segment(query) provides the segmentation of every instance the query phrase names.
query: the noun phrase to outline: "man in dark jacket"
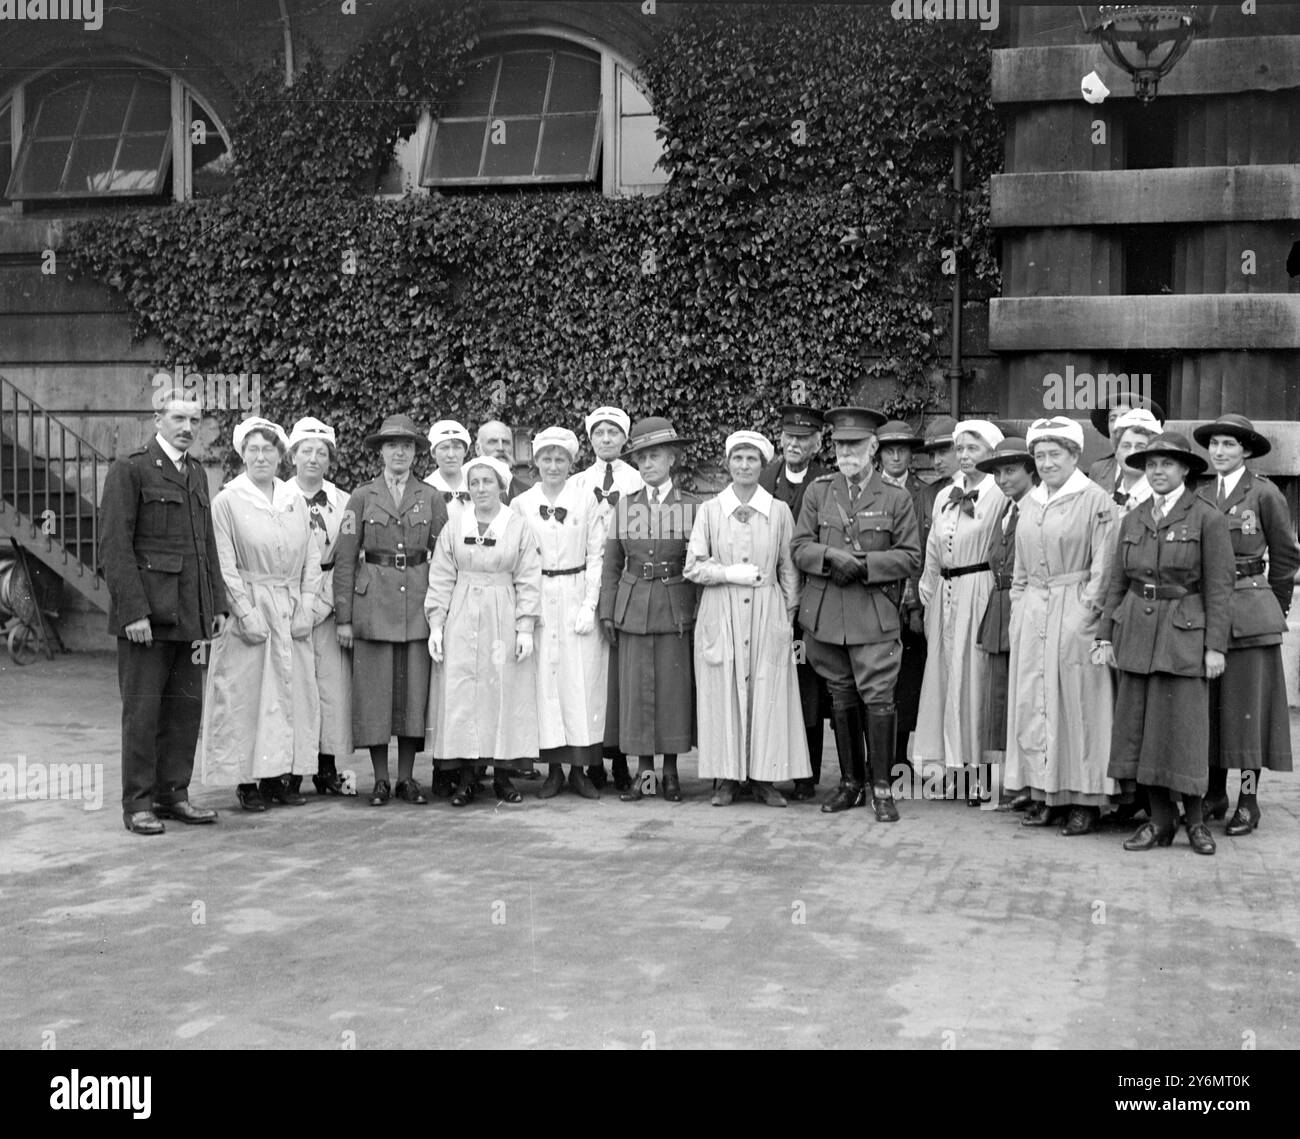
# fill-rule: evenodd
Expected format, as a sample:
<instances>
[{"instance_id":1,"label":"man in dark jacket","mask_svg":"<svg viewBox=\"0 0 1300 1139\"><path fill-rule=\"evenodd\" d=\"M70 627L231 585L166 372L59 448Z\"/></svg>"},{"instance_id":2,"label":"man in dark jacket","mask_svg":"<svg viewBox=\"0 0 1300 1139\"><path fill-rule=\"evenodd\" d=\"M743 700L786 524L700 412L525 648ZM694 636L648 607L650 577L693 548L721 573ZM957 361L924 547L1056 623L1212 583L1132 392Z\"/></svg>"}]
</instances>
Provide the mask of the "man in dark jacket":
<instances>
[{"instance_id":1,"label":"man in dark jacket","mask_svg":"<svg viewBox=\"0 0 1300 1139\"><path fill-rule=\"evenodd\" d=\"M780 439L782 454L766 466L760 475L759 484L776 498L786 504L797 521L807 487L827 470L817 457L821 450L824 421L820 410L790 404L779 409L782 416ZM813 799L820 778L824 721L829 714L830 702L825 683L809 662L801 657L796 664L802 714L805 727L812 770L811 778L796 779L791 798L795 800ZM796 616L794 634L796 641L801 636Z\"/></svg>"},{"instance_id":2,"label":"man in dark jacket","mask_svg":"<svg viewBox=\"0 0 1300 1139\"><path fill-rule=\"evenodd\" d=\"M154 438L143 448L114 463L108 472L101 510L100 558L109 590L109 627L117 639L119 685L122 698L122 804L125 828L141 835L164 834L164 817L190 824L215 823L218 812L189 804L188 790L201 717L206 641L220 633L228 613L212 522L206 477L201 465L186 454L196 438L203 411L178 389L158 395Z\"/></svg>"}]
</instances>

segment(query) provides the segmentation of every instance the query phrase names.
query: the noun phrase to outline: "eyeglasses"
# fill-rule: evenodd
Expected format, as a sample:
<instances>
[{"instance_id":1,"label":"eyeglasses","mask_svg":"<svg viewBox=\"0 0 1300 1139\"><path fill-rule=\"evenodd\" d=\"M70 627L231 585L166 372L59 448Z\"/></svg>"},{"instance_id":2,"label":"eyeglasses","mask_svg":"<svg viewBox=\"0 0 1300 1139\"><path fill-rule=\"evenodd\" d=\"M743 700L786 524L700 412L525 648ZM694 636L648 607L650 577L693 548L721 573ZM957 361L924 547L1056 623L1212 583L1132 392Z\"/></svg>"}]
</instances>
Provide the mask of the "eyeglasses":
<instances>
[{"instance_id":1,"label":"eyeglasses","mask_svg":"<svg viewBox=\"0 0 1300 1139\"><path fill-rule=\"evenodd\" d=\"M252 458L256 459L265 458L278 458L279 454L278 448L271 446L251 446L246 448L244 454L246 458Z\"/></svg>"}]
</instances>

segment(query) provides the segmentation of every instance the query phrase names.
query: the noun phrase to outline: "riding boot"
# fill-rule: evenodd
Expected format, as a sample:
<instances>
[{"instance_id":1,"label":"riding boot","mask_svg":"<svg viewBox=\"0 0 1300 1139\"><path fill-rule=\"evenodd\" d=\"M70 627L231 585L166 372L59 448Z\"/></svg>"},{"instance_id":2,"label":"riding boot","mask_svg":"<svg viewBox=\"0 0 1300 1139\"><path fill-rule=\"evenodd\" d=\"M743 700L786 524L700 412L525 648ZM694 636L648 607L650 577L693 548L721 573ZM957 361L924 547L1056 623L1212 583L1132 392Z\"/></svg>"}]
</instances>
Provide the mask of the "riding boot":
<instances>
[{"instance_id":1,"label":"riding boot","mask_svg":"<svg viewBox=\"0 0 1300 1139\"><path fill-rule=\"evenodd\" d=\"M884 822L898 821L899 815L893 799L891 787L891 768L896 746L896 709L892 704L867 707L866 722L867 749L871 772L872 804L877 820Z\"/></svg>"},{"instance_id":2,"label":"riding boot","mask_svg":"<svg viewBox=\"0 0 1300 1139\"><path fill-rule=\"evenodd\" d=\"M865 763L863 725L860 705L855 703L852 707L833 708L832 719L841 774L840 784L832 796L822 804L822 811L828 813L843 811L858 805L863 793Z\"/></svg>"}]
</instances>

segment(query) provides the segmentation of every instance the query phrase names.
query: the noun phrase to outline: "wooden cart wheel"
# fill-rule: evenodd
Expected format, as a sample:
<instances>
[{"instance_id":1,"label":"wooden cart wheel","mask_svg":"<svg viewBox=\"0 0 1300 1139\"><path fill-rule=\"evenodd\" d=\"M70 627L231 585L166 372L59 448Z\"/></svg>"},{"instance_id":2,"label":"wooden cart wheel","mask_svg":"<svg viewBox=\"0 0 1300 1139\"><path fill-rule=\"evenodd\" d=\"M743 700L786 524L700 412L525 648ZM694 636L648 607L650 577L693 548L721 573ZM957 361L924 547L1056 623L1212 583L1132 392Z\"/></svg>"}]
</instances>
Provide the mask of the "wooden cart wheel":
<instances>
[{"instance_id":1,"label":"wooden cart wheel","mask_svg":"<svg viewBox=\"0 0 1300 1139\"><path fill-rule=\"evenodd\" d=\"M30 626L19 622L8 632L7 643L9 655L15 665L22 666L32 662L40 655L40 641L36 630Z\"/></svg>"}]
</instances>

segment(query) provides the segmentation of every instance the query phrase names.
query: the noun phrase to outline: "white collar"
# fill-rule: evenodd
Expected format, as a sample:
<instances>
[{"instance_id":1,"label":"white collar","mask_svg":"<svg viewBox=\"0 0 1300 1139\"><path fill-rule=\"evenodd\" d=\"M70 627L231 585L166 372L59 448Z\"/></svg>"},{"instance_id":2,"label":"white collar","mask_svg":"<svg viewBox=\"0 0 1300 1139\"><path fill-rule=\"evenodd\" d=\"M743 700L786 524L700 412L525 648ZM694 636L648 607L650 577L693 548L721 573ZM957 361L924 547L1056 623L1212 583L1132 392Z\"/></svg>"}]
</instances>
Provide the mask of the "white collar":
<instances>
[{"instance_id":1,"label":"white collar","mask_svg":"<svg viewBox=\"0 0 1300 1139\"><path fill-rule=\"evenodd\" d=\"M434 472L424 480L426 483L435 489L442 491L454 493L458 491L467 490L462 470L461 486L457 487L453 487L448 484L443 476L440 468L435 468Z\"/></svg>"},{"instance_id":2,"label":"white collar","mask_svg":"<svg viewBox=\"0 0 1300 1139\"><path fill-rule=\"evenodd\" d=\"M664 483L657 487L652 487L648 484L644 484L644 489L647 495L647 501L652 492L657 490L660 502L664 501L671 495L673 488L673 483L670 476Z\"/></svg>"},{"instance_id":3,"label":"white collar","mask_svg":"<svg viewBox=\"0 0 1300 1139\"><path fill-rule=\"evenodd\" d=\"M798 472L794 472L789 469L788 465L783 466L784 476L787 482L795 485L799 485L803 483L807 477L811 468L811 462Z\"/></svg>"},{"instance_id":4,"label":"white collar","mask_svg":"<svg viewBox=\"0 0 1300 1139\"><path fill-rule=\"evenodd\" d=\"M1231 495L1234 491L1236 486L1245 472L1247 468L1243 465L1227 476L1216 476L1223 479L1225 497Z\"/></svg>"},{"instance_id":5,"label":"white collar","mask_svg":"<svg viewBox=\"0 0 1300 1139\"><path fill-rule=\"evenodd\" d=\"M749 504L742 504L736 496L732 484L728 485L717 497L725 516L731 514L742 505L746 505L760 513L765 517L770 517L770 512L773 496L761 486L757 486Z\"/></svg>"},{"instance_id":6,"label":"white collar","mask_svg":"<svg viewBox=\"0 0 1300 1139\"><path fill-rule=\"evenodd\" d=\"M1050 501L1058 501L1078 493L1093 484L1086 474L1076 467L1074 471L1056 493L1051 497ZM1049 502L1046 483L1041 483L1031 489L1028 493L1036 502L1045 505Z\"/></svg>"},{"instance_id":7,"label":"white collar","mask_svg":"<svg viewBox=\"0 0 1300 1139\"><path fill-rule=\"evenodd\" d=\"M293 512L294 504L303 501L302 495L295 483L291 484L275 477L273 481L273 497L269 500L261 490L256 487L247 473L243 472L232 480L223 490L240 497L252 504L271 512Z\"/></svg>"},{"instance_id":8,"label":"white collar","mask_svg":"<svg viewBox=\"0 0 1300 1139\"><path fill-rule=\"evenodd\" d=\"M1131 505L1135 505L1139 504L1152 496L1151 487L1143 474L1127 493Z\"/></svg>"},{"instance_id":9,"label":"white collar","mask_svg":"<svg viewBox=\"0 0 1300 1139\"><path fill-rule=\"evenodd\" d=\"M1173 491L1164 496L1164 504L1162 508L1162 515L1166 516L1170 513L1181 497L1187 485L1184 483ZM1153 493L1153 499L1158 496Z\"/></svg>"},{"instance_id":10,"label":"white collar","mask_svg":"<svg viewBox=\"0 0 1300 1139\"><path fill-rule=\"evenodd\" d=\"M501 538L512 514L511 508L501 504L497 513L488 526L487 530L481 537L496 539ZM460 529L462 538L479 538L478 521L472 504L466 504L466 508L460 512Z\"/></svg>"},{"instance_id":11,"label":"white collar","mask_svg":"<svg viewBox=\"0 0 1300 1139\"><path fill-rule=\"evenodd\" d=\"M163 451L171 460L174 466L185 456L185 453L177 449L161 436L161 434L156 434L156 440Z\"/></svg>"}]
</instances>

